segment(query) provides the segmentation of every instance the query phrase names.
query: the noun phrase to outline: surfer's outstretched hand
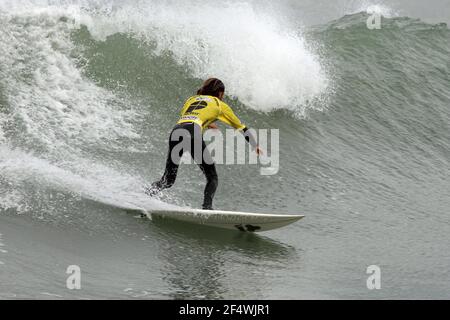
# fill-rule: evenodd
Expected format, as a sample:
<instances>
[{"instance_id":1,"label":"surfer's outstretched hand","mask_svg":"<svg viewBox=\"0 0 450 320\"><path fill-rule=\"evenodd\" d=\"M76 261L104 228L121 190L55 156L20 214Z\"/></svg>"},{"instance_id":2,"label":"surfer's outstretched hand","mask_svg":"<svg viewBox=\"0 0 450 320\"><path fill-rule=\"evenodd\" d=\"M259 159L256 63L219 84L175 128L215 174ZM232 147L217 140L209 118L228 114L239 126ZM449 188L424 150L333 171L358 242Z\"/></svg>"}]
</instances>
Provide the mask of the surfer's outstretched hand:
<instances>
[{"instance_id":1,"label":"surfer's outstretched hand","mask_svg":"<svg viewBox=\"0 0 450 320\"><path fill-rule=\"evenodd\" d=\"M264 155L264 153L263 149L258 146L257 146L255 150L256 154L259 156Z\"/></svg>"}]
</instances>

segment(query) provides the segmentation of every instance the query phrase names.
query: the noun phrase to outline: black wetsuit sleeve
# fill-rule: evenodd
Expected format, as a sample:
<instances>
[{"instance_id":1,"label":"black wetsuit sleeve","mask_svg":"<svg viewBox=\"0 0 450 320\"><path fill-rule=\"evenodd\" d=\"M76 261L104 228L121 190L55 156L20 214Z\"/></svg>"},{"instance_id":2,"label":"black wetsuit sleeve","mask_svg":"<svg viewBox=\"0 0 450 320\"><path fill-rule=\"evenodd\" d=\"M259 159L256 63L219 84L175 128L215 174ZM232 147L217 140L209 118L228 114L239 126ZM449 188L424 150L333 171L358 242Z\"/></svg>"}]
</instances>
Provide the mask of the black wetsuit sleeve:
<instances>
[{"instance_id":1,"label":"black wetsuit sleeve","mask_svg":"<svg viewBox=\"0 0 450 320\"><path fill-rule=\"evenodd\" d=\"M254 148L258 147L257 146L257 143L255 138L251 131L246 127L244 128L243 128L242 132L247 142Z\"/></svg>"}]
</instances>

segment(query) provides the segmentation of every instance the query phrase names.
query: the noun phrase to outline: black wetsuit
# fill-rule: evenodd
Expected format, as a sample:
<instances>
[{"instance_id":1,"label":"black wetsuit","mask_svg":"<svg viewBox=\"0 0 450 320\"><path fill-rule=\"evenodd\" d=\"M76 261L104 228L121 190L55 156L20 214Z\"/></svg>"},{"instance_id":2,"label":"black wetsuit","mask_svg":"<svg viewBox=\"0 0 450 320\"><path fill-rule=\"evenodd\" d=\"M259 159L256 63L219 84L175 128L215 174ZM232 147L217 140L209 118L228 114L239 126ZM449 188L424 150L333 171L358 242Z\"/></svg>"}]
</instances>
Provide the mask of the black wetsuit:
<instances>
[{"instance_id":1,"label":"black wetsuit","mask_svg":"<svg viewBox=\"0 0 450 320\"><path fill-rule=\"evenodd\" d=\"M218 178L215 165L203 139L202 130L199 125L192 123L182 123L175 126L170 135L169 142L169 149L166 162L165 172L160 180L152 184L151 188L147 190L147 194L154 195L164 189L170 188L174 183L177 177L177 173L181 158L186 151L190 153L192 157L205 175L207 180L206 186L204 190L204 194L203 209L212 209L212 202L218 183ZM183 139L187 139L186 144L181 145ZM180 150L173 150L178 145Z\"/></svg>"},{"instance_id":2,"label":"black wetsuit","mask_svg":"<svg viewBox=\"0 0 450 320\"><path fill-rule=\"evenodd\" d=\"M243 133L247 141L255 148L256 146L256 141L251 132L239 119L228 105L216 97L204 95L196 95L188 99L182 109L178 123L174 128L171 133L169 141L169 152L167 158L165 171L161 179L153 184L145 192L150 195L155 195L164 189L171 187L175 182L181 157L185 151L190 152L194 160L206 176L207 182L204 193L203 209L212 209L212 202L218 184L218 180L215 165L203 139L202 132L212 123L217 120L229 125ZM183 135L185 139L185 143L180 144ZM185 148L179 148L182 144Z\"/></svg>"}]
</instances>

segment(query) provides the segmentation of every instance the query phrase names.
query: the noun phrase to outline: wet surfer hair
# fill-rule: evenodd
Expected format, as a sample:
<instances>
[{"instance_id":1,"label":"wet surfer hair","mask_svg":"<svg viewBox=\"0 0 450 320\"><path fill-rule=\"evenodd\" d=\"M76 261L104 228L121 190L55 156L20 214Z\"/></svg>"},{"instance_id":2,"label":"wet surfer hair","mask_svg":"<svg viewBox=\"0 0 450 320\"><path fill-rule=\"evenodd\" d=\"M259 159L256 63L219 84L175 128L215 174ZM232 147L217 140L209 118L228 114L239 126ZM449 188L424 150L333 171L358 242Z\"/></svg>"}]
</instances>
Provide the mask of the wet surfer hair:
<instances>
[{"instance_id":1,"label":"wet surfer hair","mask_svg":"<svg viewBox=\"0 0 450 320\"><path fill-rule=\"evenodd\" d=\"M225 91L225 86L222 81L216 78L210 78L204 82L202 86L197 92L198 95L208 95L213 96L219 98L220 93L226 92Z\"/></svg>"}]
</instances>

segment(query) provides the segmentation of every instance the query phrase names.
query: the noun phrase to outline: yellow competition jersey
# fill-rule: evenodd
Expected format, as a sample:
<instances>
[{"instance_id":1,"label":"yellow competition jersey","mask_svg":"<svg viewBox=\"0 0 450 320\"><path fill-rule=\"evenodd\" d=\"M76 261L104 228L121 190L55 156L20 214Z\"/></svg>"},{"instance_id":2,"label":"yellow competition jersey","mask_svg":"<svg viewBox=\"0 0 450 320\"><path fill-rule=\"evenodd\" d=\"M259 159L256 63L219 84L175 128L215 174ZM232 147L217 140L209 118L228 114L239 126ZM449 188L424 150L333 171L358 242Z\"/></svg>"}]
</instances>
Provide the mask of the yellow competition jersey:
<instances>
[{"instance_id":1,"label":"yellow competition jersey","mask_svg":"<svg viewBox=\"0 0 450 320\"><path fill-rule=\"evenodd\" d=\"M216 97L204 95L197 95L188 99L181 111L181 117L177 124L189 122L195 123L201 126L203 130L214 121L219 120L239 130L246 128L228 105Z\"/></svg>"}]
</instances>

